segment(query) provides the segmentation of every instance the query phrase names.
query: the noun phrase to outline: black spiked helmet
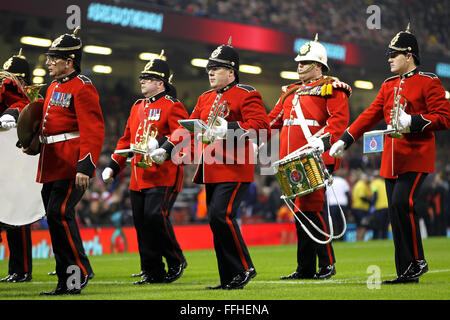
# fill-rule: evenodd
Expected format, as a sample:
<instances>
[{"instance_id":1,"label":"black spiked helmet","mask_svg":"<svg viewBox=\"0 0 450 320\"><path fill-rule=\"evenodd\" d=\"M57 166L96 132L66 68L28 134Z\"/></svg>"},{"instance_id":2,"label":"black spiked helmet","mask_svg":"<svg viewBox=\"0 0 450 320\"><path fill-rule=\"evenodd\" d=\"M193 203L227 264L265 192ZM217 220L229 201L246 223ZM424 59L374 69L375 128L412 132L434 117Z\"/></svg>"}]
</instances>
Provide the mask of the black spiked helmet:
<instances>
[{"instance_id":1,"label":"black spiked helmet","mask_svg":"<svg viewBox=\"0 0 450 320\"><path fill-rule=\"evenodd\" d=\"M80 28L78 26L72 34L64 34L55 39L50 47L46 53L46 55L60 56L65 59L69 58L73 60L75 69L80 72L81 70L82 45L81 39L76 36Z\"/></svg>"},{"instance_id":2,"label":"black spiked helmet","mask_svg":"<svg viewBox=\"0 0 450 320\"><path fill-rule=\"evenodd\" d=\"M391 41L388 47L387 54L389 55L390 53L397 52L406 54L407 53L411 53L415 59L416 65L420 64L419 48L418 43L416 38L410 31L410 25L408 24L406 31L402 31L398 33L394 37Z\"/></svg>"},{"instance_id":3,"label":"black spiked helmet","mask_svg":"<svg viewBox=\"0 0 450 320\"><path fill-rule=\"evenodd\" d=\"M172 97L176 98L176 91L175 87L171 83L171 79L172 77L170 73L170 69L168 63L162 59L164 55L164 50L162 50L159 57L151 60L145 65L144 70L140 73L139 79L144 79L155 78L163 81L164 82L167 94L172 96Z\"/></svg>"},{"instance_id":4,"label":"black spiked helmet","mask_svg":"<svg viewBox=\"0 0 450 320\"><path fill-rule=\"evenodd\" d=\"M223 67L227 68L234 69L236 77L238 80L239 66L239 55L237 51L231 46L231 37L230 37L227 45L221 45L214 50L208 60L206 68L207 69L214 67Z\"/></svg>"},{"instance_id":5,"label":"black spiked helmet","mask_svg":"<svg viewBox=\"0 0 450 320\"><path fill-rule=\"evenodd\" d=\"M159 57L151 60L145 65L144 69L141 73L139 78L141 79L150 78L156 78L161 80L165 82L169 82L170 71L168 63L162 59L164 53L163 49Z\"/></svg>"},{"instance_id":6,"label":"black spiked helmet","mask_svg":"<svg viewBox=\"0 0 450 320\"><path fill-rule=\"evenodd\" d=\"M25 56L22 55L22 50L21 48L18 55L14 55L7 60L3 65L3 69L17 77L22 78L26 83L28 86L30 83L30 68Z\"/></svg>"}]
</instances>

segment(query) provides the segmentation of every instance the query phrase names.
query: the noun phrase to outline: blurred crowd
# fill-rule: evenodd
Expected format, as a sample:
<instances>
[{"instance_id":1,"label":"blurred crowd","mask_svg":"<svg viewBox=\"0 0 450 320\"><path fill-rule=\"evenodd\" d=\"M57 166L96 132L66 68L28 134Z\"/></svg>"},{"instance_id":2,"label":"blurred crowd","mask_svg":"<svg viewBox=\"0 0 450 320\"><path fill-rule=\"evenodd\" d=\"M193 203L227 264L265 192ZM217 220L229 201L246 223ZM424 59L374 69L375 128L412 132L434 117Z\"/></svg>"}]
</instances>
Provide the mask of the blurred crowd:
<instances>
[{"instance_id":1,"label":"blurred crowd","mask_svg":"<svg viewBox=\"0 0 450 320\"><path fill-rule=\"evenodd\" d=\"M267 27L285 31L306 38L311 38L315 33L319 33L321 41L337 42L341 41L355 43L366 46L386 46L397 32L406 28L407 24L411 21L411 29L417 38L422 50L449 56L449 2L442 0L419 1L415 0L379 0L345 1L333 0L319 1L307 0L303 1L289 0L133 0L117 0L117 2L132 2L143 3L163 9L205 17ZM374 11L366 12L369 5L377 5L380 9L381 22L380 29L368 29L367 20Z\"/></svg>"}]
</instances>

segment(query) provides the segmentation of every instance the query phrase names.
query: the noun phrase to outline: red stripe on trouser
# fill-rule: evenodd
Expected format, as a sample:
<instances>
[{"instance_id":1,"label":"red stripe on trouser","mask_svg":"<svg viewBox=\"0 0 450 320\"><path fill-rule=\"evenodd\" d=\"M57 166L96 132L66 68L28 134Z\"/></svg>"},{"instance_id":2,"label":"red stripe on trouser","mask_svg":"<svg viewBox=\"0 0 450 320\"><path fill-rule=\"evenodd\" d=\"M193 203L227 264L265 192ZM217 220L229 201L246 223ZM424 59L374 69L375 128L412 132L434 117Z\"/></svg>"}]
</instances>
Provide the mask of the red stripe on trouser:
<instances>
[{"instance_id":1,"label":"red stripe on trouser","mask_svg":"<svg viewBox=\"0 0 450 320\"><path fill-rule=\"evenodd\" d=\"M316 212L322 224L324 232L327 233L328 233L328 231L325 222L322 217L320 213L321 212ZM331 264L333 264L333 260L331 252L330 243L330 242L326 244L327 251L330 263Z\"/></svg>"},{"instance_id":2,"label":"red stripe on trouser","mask_svg":"<svg viewBox=\"0 0 450 320\"><path fill-rule=\"evenodd\" d=\"M61 207L61 219L71 248L75 258L77 264L82 270L84 275L88 275L86 270L80 261L77 249L75 247L67 222L65 218L65 213L66 205L72 190L73 186L73 182L71 182L65 199L64 200Z\"/></svg>"},{"instance_id":3,"label":"red stripe on trouser","mask_svg":"<svg viewBox=\"0 0 450 320\"><path fill-rule=\"evenodd\" d=\"M235 230L232 222L229 217L231 213L232 209L232 207L236 194L238 190L241 185L241 182L239 182L230 199L230 201L227 207L226 218L226 220L229 226L233 236L240 258L241 261L245 269L245 270L249 269L248 265L245 259L244 254Z\"/></svg>"},{"instance_id":4,"label":"red stripe on trouser","mask_svg":"<svg viewBox=\"0 0 450 320\"><path fill-rule=\"evenodd\" d=\"M413 212L414 210L413 204L414 206L413 199L413 194L417 185L418 182L422 174L423 173L419 173L415 180L410 193L409 198L409 216L411 224L412 230L412 238L413 242L414 256L416 260L419 259L418 254L417 241L416 226L414 222Z\"/></svg>"},{"instance_id":5,"label":"red stripe on trouser","mask_svg":"<svg viewBox=\"0 0 450 320\"><path fill-rule=\"evenodd\" d=\"M28 263L27 246L26 232L26 228L24 225L22 228L21 226L22 236L23 249L24 265L24 273L28 273Z\"/></svg>"},{"instance_id":6,"label":"red stripe on trouser","mask_svg":"<svg viewBox=\"0 0 450 320\"><path fill-rule=\"evenodd\" d=\"M169 231L167 225L165 217L166 216L168 215L168 209L170 202L172 198L175 194L176 192L175 188L173 188L168 200L167 205L166 211L161 210L162 212L164 225L166 232L168 235L173 247L174 248L172 252L173 252L180 262L181 264L182 260L181 257L178 255L175 249L175 245L174 240ZM168 187L167 187L165 195L167 194ZM166 197L164 196L164 201Z\"/></svg>"},{"instance_id":7,"label":"red stripe on trouser","mask_svg":"<svg viewBox=\"0 0 450 320\"><path fill-rule=\"evenodd\" d=\"M166 211L164 211L163 205L165 204L165 200L167 195L168 188L167 186L164 194L163 201L161 203L160 207L160 211L161 211L163 216L166 216L164 215L168 212Z\"/></svg>"}]
</instances>

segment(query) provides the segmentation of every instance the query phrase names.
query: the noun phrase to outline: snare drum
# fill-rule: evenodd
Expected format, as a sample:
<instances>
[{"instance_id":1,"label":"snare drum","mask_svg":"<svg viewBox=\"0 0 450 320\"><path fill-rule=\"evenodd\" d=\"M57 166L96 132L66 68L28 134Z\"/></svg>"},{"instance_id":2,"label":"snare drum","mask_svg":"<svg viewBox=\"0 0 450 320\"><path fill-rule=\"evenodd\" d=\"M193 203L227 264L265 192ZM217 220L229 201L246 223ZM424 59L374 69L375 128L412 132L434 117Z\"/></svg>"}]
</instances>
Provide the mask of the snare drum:
<instances>
[{"instance_id":1,"label":"snare drum","mask_svg":"<svg viewBox=\"0 0 450 320\"><path fill-rule=\"evenodd\" d=\"M329 175L324 164L320 151L311 148L297 152L293 152L282 159L274 163L273 168L274 168L275 176L280 186L284 198L290 199L302 196L308 194L326 186L327 179L329 178Z\"/></svg>"}]
</instances>

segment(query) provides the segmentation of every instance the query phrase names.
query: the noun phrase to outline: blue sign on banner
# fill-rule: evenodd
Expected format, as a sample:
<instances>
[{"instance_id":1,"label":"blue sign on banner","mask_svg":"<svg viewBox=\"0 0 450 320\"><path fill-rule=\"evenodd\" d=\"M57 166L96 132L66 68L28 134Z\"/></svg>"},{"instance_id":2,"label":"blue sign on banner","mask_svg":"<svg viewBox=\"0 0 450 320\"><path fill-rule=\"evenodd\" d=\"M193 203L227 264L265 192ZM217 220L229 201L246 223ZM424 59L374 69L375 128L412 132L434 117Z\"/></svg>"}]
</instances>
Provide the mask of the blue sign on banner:
<instances>
[{"instance_id":1,"label":"blue sign on banner","mask_svg":"<svg viewBox=\"0 0 450 320\"><path fill-rule=\"evenodd\" d=\"M363 153L369 153L382 152L384 148L384 131L380 130L376 130L378 131L374 131L368 132L364 134L363 143Z\"/></svg>"},{"instance_id":2,"label":"blue sign on banner","mask_svg":"<svg viewBox=\"0 0 450 320\"><path fill-rule=\"evenodd\" d=\"M87 20L104 23L108 23L125 27L139 28L147 30L152 30L157 32L161 32L163 25L163 21L164 15L161 13L157 13L114 6L97 3L91 3L88 8Z\"/></svg>"},{"instance_id":3,"label":"blue sign on banner","mask_svg":"<svg viewBox=\"0 0 450 320\"><path fill-rule=\"evenodd\" d=\"M438 76L450 78L450 64L441 62L440 62L436 64L436 73Z\"/></svg>"}]
</instances>

